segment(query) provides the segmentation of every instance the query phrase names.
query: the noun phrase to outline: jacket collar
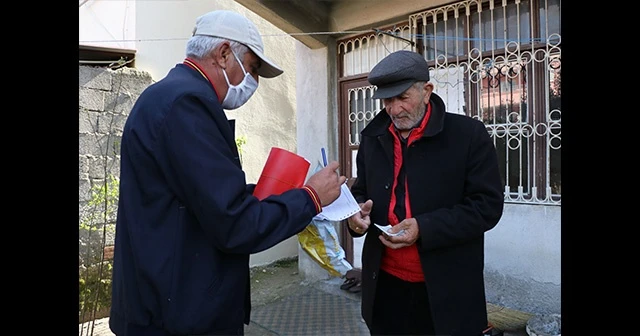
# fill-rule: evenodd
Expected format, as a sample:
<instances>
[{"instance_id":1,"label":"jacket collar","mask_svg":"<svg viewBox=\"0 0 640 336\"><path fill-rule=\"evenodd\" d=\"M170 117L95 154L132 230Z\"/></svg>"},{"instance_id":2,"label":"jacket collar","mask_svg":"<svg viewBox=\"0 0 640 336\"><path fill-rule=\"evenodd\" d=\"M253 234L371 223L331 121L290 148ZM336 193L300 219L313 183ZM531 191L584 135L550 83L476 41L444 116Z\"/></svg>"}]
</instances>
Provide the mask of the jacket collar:
<instances>
[{"instance_id":1,"label":"jacket collar","mask_svg":"<svg viewBox=\"0 0 640 336\"><path fill-rule=\"evenodd\" d=\"M208 83L213 90L218 100L221 100L213 83L210 79L192 60L187 59L186 58L187 62L179 63L175 66L175 69L178 69L201 81Z\"/></svg>"},{"instance_id":2,"label":"jacket collar","mask_svg":"<svg viewBox=\"0 0 640 336\"><path fill-rule=\"evenodd\" d=\"M430 103L432 107L430 118L422 137L431 137L436 135L442 131L443 127L445 112L446 114L444 101L436 93L432 92L430 99ZM385 109L382 109L360 133L364 136L379 136L387 133L391 120Z\"/></svg>"}]
</instances>

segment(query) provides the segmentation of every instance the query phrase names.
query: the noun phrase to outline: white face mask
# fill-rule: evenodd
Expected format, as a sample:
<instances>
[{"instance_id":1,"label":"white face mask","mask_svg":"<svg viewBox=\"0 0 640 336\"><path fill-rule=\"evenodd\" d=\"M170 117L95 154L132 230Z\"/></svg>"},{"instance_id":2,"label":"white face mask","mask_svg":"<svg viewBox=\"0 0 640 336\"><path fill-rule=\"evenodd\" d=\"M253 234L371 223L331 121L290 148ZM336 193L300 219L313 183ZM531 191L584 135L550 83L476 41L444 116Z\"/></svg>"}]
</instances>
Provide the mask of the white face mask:
<instances>
[{"instance_id":1,"label":"white face mask","mask_svg":"<svg viewBox=\"0 0 640 336\"><path fill-rule=\"evenodd\" d=\"M226 71L223 69L224 76L229 88L225 97L222 103L222 108L231 110L236 109L246 103L258 87L258 83L253 76L246 72L243 65L233 51L232 53L239 64L245 76L242 81L242 82L237 85L232 85L229 81Z\"/></svg>"}]
</instances>

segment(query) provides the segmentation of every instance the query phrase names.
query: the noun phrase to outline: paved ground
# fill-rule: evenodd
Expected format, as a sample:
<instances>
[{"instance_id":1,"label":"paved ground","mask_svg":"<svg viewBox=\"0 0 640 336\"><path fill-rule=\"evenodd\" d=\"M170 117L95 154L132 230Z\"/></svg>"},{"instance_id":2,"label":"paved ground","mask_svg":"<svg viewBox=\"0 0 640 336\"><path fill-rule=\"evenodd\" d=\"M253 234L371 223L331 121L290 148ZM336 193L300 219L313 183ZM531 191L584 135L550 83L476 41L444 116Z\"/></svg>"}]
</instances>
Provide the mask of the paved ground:
<instances>
[{"instance_id":1,"label":"paved ground","mask_svg":"<svg viewBox=\"0 0 640 336\"><path fill-rule=\"evenodd\" d=\"M303 336L319 335L369 336L368 331L360 315L360 294L341 290L339 287L343 280L338 278L311 283L306 282L298 273L297 259L281 261L266 267L259 267L252 269L252 309L251 322L245 329L245 336ZM527 336L525 329L526 323L531 315L488 304L489 319L493 325L505 331L504 336ZM108 317L79 326L79 336L113 336L108 327Z\"/></svg>"}]
</instances>

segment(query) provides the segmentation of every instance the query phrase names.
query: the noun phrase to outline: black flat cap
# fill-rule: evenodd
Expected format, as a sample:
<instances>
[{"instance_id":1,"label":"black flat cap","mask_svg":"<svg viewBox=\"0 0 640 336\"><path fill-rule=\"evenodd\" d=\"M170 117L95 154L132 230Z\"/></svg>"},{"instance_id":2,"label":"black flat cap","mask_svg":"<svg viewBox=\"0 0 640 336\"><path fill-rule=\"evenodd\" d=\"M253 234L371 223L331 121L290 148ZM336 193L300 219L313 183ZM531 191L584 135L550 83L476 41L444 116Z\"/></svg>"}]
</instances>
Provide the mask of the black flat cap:
<instances>
[{"instance_id":1,"label":"black flat cap","mask_svg":"<svg viewBox=\"0 0 640 336\"><path fill-rule=\"evenodd\" d=\"M399 95L408 89L411 85L417 81L429 81L429 74L428 65L423 56L415 52L406 50L401 50L389 54L373 67L368 76L369 83L378 87L372 98L377 99L391 98Z\"/></svg>"}]
</instances>

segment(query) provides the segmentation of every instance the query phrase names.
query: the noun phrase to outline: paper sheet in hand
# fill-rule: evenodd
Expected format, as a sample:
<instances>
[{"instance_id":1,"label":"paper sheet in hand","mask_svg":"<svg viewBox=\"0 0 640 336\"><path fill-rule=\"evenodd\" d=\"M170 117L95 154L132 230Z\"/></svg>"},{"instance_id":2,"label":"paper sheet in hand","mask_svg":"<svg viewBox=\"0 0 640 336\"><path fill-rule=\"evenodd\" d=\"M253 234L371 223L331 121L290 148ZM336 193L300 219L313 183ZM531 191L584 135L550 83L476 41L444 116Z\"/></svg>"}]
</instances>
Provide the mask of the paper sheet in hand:
<instances>
[{"instance_id":1,"label":"paper sheet in hand","mask_svg":"<svg viewBox=\"0 0 640 336\"><path fill-rule=\"evenodd\" d=\"M403 234L404 234L404 230L402 230L396 233L392 233L388 232L392 227L392 225L382 226L378 224L374 223L374 225L378 227L383 233L389 236L397 236Z\"/></svg>"},{"instance_id":2,"label":"paper sheet in hand","mask_svg":"<svg viewBox=\"0 0 640 336\"><path fill-rule=\"evenodd\" d=\"M341 194L335 201L328 205L322 208L322 212L315 216L320 219L324 219L332 221L340 221L348 218L360 211L360 207L347 186L345 182L341 187Z\"/></svg>"}]
</instances>

